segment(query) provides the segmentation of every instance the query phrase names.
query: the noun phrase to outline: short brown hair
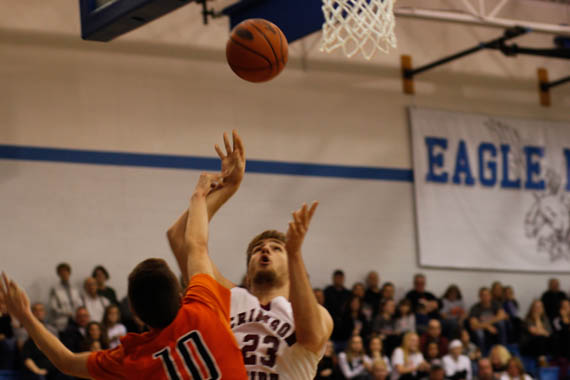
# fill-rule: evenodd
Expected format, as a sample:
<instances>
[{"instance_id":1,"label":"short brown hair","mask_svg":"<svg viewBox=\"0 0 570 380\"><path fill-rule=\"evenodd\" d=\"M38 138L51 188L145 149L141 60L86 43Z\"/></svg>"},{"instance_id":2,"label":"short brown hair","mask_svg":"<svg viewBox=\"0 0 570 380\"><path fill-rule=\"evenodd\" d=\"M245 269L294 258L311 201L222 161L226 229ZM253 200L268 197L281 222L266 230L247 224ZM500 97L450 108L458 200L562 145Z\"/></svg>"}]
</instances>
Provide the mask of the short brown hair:
<instances>
[{"instance_id":1,"label":"short brown hair","mask_svg":"<svg viewBox=\"0 0 570 380\"><path fill-rule=\"evenodd\" d=\"M128 280L128 298L134 312L144 323L153 328L163 328L167 326L175 319L181 304L180 293L181 289L177 279L164 260L152 258L143 261L136 266L130 274Z\"/></svg>"},{"instance_id":2,"label":"short brown hair","mask_svg":"<svg viewBox=\"0 0 570 380\"><path fill-rule=\"evenodd\" d=\"M247 263L248 265L254 248L262 241L268 239L272 239L280 241L286 244L286 235L276 230L267 230L254 237L249 244L247 250Z\"/></svg>"}]
</instances>

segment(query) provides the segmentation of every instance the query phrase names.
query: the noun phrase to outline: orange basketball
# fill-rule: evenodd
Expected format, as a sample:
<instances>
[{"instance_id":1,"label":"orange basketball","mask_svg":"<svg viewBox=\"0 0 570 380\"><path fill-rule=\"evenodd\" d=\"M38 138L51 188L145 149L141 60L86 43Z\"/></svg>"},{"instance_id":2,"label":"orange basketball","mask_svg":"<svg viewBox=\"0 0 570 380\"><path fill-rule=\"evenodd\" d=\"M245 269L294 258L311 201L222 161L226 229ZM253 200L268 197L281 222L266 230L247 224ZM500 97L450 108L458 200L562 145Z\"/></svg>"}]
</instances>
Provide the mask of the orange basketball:
<instances>
[{"instance_id":1,"label":"orange basketball","mask_svg":"<svg viewBox=\"0 0 570 380\"><path fill-rule=\"evenodd\" d=\"M270 80L276 76L282 71L288 60L288 44L286 38L280 29L272 23L263 19L248 19L235 26L227 43L226 50L226 56L231 69L241 78L251 82L262 82Z\"/></svg>"}]
</instances>

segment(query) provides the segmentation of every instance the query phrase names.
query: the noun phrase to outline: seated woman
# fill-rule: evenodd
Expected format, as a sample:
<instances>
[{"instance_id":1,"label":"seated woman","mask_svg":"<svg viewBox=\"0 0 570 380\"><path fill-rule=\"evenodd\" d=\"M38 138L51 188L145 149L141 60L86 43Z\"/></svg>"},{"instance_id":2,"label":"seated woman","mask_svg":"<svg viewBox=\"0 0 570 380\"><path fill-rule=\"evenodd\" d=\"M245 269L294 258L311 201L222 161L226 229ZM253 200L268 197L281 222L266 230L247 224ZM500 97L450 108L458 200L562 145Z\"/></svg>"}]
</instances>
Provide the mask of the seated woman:
<instances>
[{"instance_id":1,"label":"seated woman","mask_svg":"<svg viewBox=\"0 0 570 380\"><path fill-rule=\"evenodd\" d=\"M443 319L442 323L445 337L458 338L460 326L462 327L467 314L461 292L458 286L452 283L446 290L442 297L442 308L440 312Z\"/></svg>"},{"instance_id":2,"label":"seated woman","mask_svg":"<svg viewBox=\"0 0 570 380\"><path fill-rule=\"evenodd\" d=\"M386 380L388 379L389 371L386 364L383 360L374 360L373 363L372 367L371 380Z\"/></svg>"},{"instance_id":3,"label":"seated woman","mask_svg":"<svg viewBox=\"0 0 570 380\"><path fill-rule=\"evenodd\" d=\"M381 304L379 313L373 321L372 330L373 333L381 337L383 341L384 350L387 354L391 354L394 349L400 344L400 335L396 328L396 321L394 317L395 311L395 302L391 299L384 299Z\"/></svg>"},{"instance_id":4,"label":"seated woman","mask_svg":"<svg viewBox=\"0 0 570 380\"><path fill-rule=\"evenodd\" d=\"M315 380L335 380L339 379L337 360L334 350L334 345L332 341L328 341L326 347L325 352L323 357L320 361L317 368L317 372Z\"/></svg>"},{"instance_id":5,"label":"seated woman","mask_svg":"<svg viewBox=\"0 0 570 380\"><path fill-rule=\"evenodd\" d=\"M409 332L404 335L401 346L395 349L392 358L391 363L393 368L391 378L391 380L415 380L420 379L426 376L430 368L429 364L425 360L419 348L419 336L415 333Z\"/></svg>"},{"instance_id":6,"label":"seated woman","mask_svg":"<svg viewBox=\"0 0 570 380\"><path fill-rule=\"evenodd\" d=\"M81 352L90 351L92 352L107 349L109 348L109 344L106 332L100 323L91 321L85 328L86 332L86 336L81 345Z\"/></svg>"},{"instance_id":7,"label":"seated woman","mask_svg":"<svg viewBox=\"0 0 570 380\"><path fill-rule=\"evenodd\" d=\"M369 364L371 365L375 362L380 361L384 362L386 368L389 373L391 370L390 363L388 357L384 355L383 348L383 344L381 339L377 336L373 336L369 342L369 355L368 357L370 361Z\"/></svg>"},{"instance_id":8,"label":"seated woman","mask_svg":"<svg viewBox=\"0 0 570 380\"><path fill-rule=\"evenodd\" d=\"M507 366L507 370L500 376L499 380L532 380L532 377L526 374L524 367L520 359L515 356L508 361Z\"/></svg>"},{"instance_id":9,"label":"seated woman","mask_svg":"<svg viewBox=\"0 0 570 380\"><path fill-rule=\"evenodd\" d=\"M472 380L472 371L471 360L466 356L462 354L463 348L463 344L458 340L453 340L449 346L449 354L443 357L443 365L445 372L446 378L452 380Z\"/></svg>"},{"instance_id":10,"label":"seated woman","mask_svg":"<svg viewBox=\"0 0 570 380\"><path fill-rule=\"evenodd\" d=\"M489 357L493 370L493 372L500 375L507 369L507 365L512 356L505 346L499 345L494 345L490 351Z\"/></svg>"},{"instance_id":11,"label":"seated woman","mask_svg":"<svg viewBox=\"0 0 570 380\"><path fill-rule=\"evenodd\" d=\"M339 366L342 373L346 379L363 380L369 380L369 372L371 369L371 359L365 355L362 339L359 335L354 335L350 340L345 351L339 354Z\"/></svg>"},{"instance_id":12,"label":"seated woman","mask_svg":"<svg viewBox=\"0 0 570 380\"><path fill-rule=\"evenodd\" d=\"M113 348L117 347L120 343L120 338L126 335L127 333L126 327L120 322L121 319L119 307L116 305L109 305L105 310L103 321L103 328L107 331L107 335L109 340L109 347Z\"/></svg>"},{"instance_id":13,"label":"seated woman","mask_svg":"<svg viewBox=\"0 0 570 380\"><path fill-rule=\"evenodd\" d=\"M546 361L545 356L550 353L551 339L552 329L545 313L543 305L540 300L534 300L530 306L524 322L524 328L521 343L521 354L539 358L539 361Z\"/></svg>"},{"instance_id":14,"label":"seated woman","mask_svg":"<svg viewBox=\"0 0 570 380\"><path fill-rule=\"evenodd\" d=\"M555 355L554 355L556 363L560 368L560 379L564 378L564 374L569 373L570 355L570 300L564 300L560 302L559 316L555 318L553 322L555 346Z\"/></svg>"},{"instance_id":15,"label":"seated woman","mask_svg":"<svg viewBox=\"0 0 570 380\"><path fill-rule=\"evenodd\" d=\"M415 314L413 313L411 301L405 297L398 303L396 321L396 332L400 334L404 334L408 332L416 332L416 325Z\"/></svg>"},{"instance_id":16,"label":"seated woman","mask_svg":"<svg viewBox=\"0 0 570 380\"><path fill-rule=\"evenodd\" d=\"M367 338L369 334L369 324L362 310L363 304L361 298L355 295L352 295L346 305L342 317L341 322L338 327L336 333L336 338L341 341L348 341L352 335L358 335L364 338Z\"/></svg>"}]
</instances>

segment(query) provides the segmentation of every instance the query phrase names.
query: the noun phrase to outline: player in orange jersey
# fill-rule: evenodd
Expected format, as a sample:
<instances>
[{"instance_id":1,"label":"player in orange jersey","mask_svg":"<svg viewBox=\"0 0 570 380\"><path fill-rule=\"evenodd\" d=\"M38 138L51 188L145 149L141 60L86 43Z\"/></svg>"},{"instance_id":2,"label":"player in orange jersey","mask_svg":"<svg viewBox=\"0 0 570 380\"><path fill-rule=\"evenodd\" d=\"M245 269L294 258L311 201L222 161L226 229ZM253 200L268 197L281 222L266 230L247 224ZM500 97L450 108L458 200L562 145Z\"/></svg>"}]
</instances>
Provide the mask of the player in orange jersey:
<instances>
[{"instance_id":1,"label":"player in orange jersey","mask_svg":"<svg viewBox=\"0 0 570 380\"><path fill-rule=\"evenodd\" d=\"M4 274L0 286L0 305L5 305L10 313L22 323L39 348L59 370L69 375L84 378L102 379L173 380L202 379L247 380L241 353L229 325L230 291L214 280L214 270L208 257L207 247L208 237L208 221L206 197L214 183L222 179L220 175L202 174L191 199L185 229L183 249L192 260L185 263L191 281L182 300L178 280L162 259L147 259L136 266L129 276L128 287L128 296L134 313L150 327L150 332L142 334L127 334L116 349L87 353L73 354L31 314L29 301L26 293Z\"/></svg>"}]
</instances>

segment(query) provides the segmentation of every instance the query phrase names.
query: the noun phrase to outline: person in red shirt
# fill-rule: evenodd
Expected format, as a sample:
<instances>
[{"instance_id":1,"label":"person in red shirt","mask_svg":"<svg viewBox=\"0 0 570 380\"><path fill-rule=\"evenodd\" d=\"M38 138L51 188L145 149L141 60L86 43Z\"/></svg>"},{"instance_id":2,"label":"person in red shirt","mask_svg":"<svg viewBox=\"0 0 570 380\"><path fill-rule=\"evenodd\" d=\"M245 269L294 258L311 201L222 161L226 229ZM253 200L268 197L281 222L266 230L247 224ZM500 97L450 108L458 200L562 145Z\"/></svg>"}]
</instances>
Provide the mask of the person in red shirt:
<instances>
[{"instance_id":1,"label":"person in red shirt","mask_svg":"<svg viewBox=\"0 0 570 380\"><path fill-rule=\"evenodd\" d=\"M208 223L206 196L215 182L222 179L221 175L203 174L200 177L190 203L185 231L185 249L193 255L185 264L191 280L182 300L180 296L180 287L176 277L163 259L147 259L136 266L128 278L128 296L134 314L149 326L150 331L142 334L129 334L121 339L121 344L114 349L87 353L72 353L32 315L27 294L3 273L3 280L0 284L0 305L5 305L10 313L22 323L39 348L60 371L75 377L98 379L174 380L203 379L246 380L247 376L240 350L230 328L230 291L215 280L214 270L207 255Z\"/></svg>"}]
</instances>

